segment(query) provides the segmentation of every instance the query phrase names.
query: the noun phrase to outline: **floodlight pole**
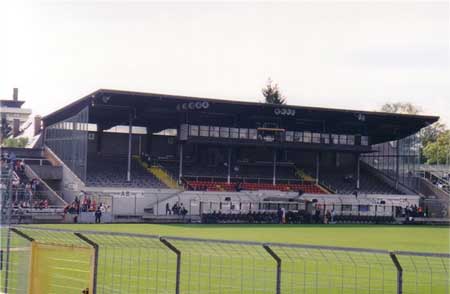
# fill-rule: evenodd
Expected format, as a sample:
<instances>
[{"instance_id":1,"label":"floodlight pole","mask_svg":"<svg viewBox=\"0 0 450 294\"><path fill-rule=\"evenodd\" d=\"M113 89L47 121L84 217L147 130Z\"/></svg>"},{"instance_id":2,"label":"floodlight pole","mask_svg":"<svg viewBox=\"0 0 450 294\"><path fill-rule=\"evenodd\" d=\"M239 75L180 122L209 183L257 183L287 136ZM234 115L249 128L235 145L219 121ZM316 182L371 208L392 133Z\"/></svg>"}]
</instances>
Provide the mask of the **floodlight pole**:
<instances>
[{"instance_id":1,"label":"floodlight pole","mask_svg":"<svg viewBox=\"0 0 450 294\"><path fill-rule=\"evenodd\" d=\"M132 113L130 110L129 119L129 123L128 142L128 157L127 176L127 182L130 182L131 180L131 156L132 138Z\"/></svg>"}]
</instances>

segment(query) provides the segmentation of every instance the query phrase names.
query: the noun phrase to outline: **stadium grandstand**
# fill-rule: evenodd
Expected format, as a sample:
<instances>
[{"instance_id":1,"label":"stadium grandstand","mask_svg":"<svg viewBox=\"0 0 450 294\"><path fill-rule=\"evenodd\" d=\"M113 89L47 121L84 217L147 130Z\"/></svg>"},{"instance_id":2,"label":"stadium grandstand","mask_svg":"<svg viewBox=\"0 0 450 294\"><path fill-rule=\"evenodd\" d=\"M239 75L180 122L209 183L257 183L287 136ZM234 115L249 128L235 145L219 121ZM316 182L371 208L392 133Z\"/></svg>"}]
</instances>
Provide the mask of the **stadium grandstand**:
<instances>
[{"instance_id":1,"label":"stadium grandstand","mask_svg":"<svg viewBox=\"0 0 450 294\"><path fill-rule=\"evenodd\" d=\"M421 170L418 133L423 128L437 121L439 117L259 103L100 89L44 117L41 145L33 149L3 149L2 168L11 167L13 172L11 176L25 192L16 192L15 220L43 221L42 213L36 220L30 212L39 210L53 215L45 221L94 222L94 211L102 208L102 222L148 221L161 222L252 222L254 213L277 215L281 209L297 215L289 218L298 222L313 222L315 217L323 221L328 213L345 222L392 222L412 215L418 219L448 217L448 186L437 187L430 175ZM33 194L27 193L28 183L33 186ZM273 218L263 218L271 223Z\"/></svg>"}]
</instances>

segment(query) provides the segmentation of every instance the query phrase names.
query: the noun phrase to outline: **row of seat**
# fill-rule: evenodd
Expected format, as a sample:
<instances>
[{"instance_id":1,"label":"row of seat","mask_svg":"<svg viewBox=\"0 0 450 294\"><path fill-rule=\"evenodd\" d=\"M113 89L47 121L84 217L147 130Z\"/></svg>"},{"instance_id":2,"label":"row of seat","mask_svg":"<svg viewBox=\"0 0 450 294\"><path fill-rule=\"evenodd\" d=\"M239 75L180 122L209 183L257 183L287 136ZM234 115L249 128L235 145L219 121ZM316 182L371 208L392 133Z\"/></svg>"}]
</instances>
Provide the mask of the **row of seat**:
<instances>
[{"instance_id":1,"label":"row of seat","mask_svg":"<svg viewBox=\"0 0 450 294\"><path fill-rule=\"evenodd\" d=\"M236 191L240 189L253 191L260 190L267 190L290 191L303 191L304 193L319 194L323 194L325 193L321 188L316 185L312 183L294 184L278 184L274 185L270 183L233 183L210 181L197 181L189 180L185 182L187 183L186 187L191 190L221 191Z\"/></svg>"}]
</instances>

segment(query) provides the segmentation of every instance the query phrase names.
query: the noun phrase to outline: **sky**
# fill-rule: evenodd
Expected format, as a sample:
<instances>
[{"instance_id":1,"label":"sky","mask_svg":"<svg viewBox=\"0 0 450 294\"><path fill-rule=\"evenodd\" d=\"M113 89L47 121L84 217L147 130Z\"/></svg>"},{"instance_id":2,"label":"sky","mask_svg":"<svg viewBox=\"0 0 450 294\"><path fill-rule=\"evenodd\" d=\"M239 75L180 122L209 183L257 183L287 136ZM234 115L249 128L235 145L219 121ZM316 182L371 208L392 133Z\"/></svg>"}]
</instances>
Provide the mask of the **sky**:
<instances>
[{"instance_id":1,"label":"sky","mask_svg":"<svg viewBox=\"0 0 450 294\"><path fill-rule=\"evenodd\" d=\"M448 1L435 2L389 1L361 1L343 2L329 1L268 3L256 2L173 2L169 3L142 1L7 1L0 2L0 99L11 98L13 87L18 87L20 96L27 102L23 107L31 108L34 114L46 115L91 92L103 88L252 101L262 101L261 89L269 77L278 84L288 104L366 110L377 110L386 102L411 102L421 107L425 114L439 115L450 126L449 42L450 38L450 5Z\"/></svg>"}]
</instances>

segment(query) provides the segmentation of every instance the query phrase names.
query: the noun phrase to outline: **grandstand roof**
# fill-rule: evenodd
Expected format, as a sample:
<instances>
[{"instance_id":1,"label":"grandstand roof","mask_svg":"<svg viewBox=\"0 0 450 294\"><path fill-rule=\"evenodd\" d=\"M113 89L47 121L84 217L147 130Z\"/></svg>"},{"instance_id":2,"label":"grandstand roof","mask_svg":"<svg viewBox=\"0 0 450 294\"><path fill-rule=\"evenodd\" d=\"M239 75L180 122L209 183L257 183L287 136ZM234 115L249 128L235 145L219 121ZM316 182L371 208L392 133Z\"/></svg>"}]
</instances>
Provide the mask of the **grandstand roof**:
<instances>
[{"instance_id":1,"label":"grandstand roof","mask_svg":"<svg viewBox=\"0 0 450 294\"><path fill-rule=\"evenodd\" d=\"M360 134L370 136L372 144L399 139L415 133L438 120L438 116L428 116L353 110L312 107L289 105L278 105L255 102L249 102L185 96L104 89L100 89L44 117L44 124L48 126L72 116L85 107L89 107L89 123L98 124L100 128L105 129L115 126L128 124L130 112L134 114L133 126L147 126L154 132L170 128L176 128L180 123L205 124L223 126L255 127L255 122L274 121L284 128L290 130L297 130L302 129L314 131L343 134ZM295 110L294 115L281 115L277 108ZM206 109L195 109L195 102L207 102L208 106Z\"/></svg>"}]
</instances>

